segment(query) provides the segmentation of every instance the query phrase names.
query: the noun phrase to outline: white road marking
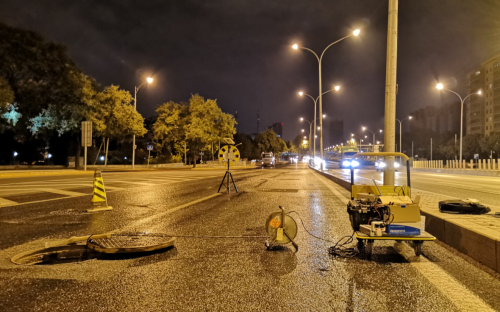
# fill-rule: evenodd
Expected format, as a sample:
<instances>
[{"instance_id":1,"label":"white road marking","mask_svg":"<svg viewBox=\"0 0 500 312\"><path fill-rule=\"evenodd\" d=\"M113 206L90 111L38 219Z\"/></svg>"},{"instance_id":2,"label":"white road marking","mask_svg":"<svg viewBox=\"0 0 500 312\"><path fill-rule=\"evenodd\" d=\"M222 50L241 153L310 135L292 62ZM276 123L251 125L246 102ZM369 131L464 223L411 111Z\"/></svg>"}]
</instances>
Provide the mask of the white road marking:
<instances>
[{"instance_id":1,"label":"white road marking","mask_svg":"<svg viewBox=\"0 0 500 312\"><path fill-rule=\"evenodd\" d=\"M38 188L37 190L45 192L53 193L58 194L72 196L80 196L87 195L89 194L75 192L63 190L57 189L46 189Z\"/></svg>"},{"instance_id":2,"label":"white road marking","mask_svg":"<svg viewBox=\"0 0 500 312\"><path fill-rule=\"evenodd\" d=\"M18 205L18 203L13 201L8 200L3 198L0 198L0 207L4 207L9 206Z\"/></svg>"},{"instance_id":3,"label":"white road marking","mask_svg":"<svg viewBox=\"0 0 500 312\"><path fill-rule=\"evenodd\" d=\"M461 311L494 311L490 306L460 283L460 282L441 269L441 268L424 257L419 257L417 262L413 259L407 258L413 268L414 268L442 293L446 297ZM316 173L313 174L335 195L346 204L349 200L331 185L335 183L322 176Z\"/></svg>"}]
</instances>

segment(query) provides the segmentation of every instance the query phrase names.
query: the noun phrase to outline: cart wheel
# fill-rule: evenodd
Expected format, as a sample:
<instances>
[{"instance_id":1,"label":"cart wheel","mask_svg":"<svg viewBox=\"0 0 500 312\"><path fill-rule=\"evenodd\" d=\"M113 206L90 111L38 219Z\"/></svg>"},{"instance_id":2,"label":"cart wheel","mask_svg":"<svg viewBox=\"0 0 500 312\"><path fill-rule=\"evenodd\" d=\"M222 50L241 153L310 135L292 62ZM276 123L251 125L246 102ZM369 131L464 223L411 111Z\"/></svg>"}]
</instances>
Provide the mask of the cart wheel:
<instances>
[{"instance_id":1,"label":"cart wheel","mask_svg":"<svg viewBox=\"0 0 500 312\"><path fill-rule=\"evenodd\" d=\"M421 248L423 243L421 242L416 242L414 248L416 256L421 256Z\"/></svg>"},{"instance_id":2,"label":"cart wheel","mask_svg":"<svg viewBox=\"0 0 500 312\"><path fill-rule=\"evenodd\" d=\"M373 245L374 241L372 240L367 240L367 242L365 248L365 252L368 257L371 257Z\"/></svg>"},{"instance_id":3,"label":"cart wheel","mask_svg":"<svg viewBox=\"0 0 500 312\"><path fill-rule=\"evenodd\" d=\"M360 251L364 249L365 248L364 241L360 239L358 239L357 246L358 251Z\"/></svg>"}]
</instances>

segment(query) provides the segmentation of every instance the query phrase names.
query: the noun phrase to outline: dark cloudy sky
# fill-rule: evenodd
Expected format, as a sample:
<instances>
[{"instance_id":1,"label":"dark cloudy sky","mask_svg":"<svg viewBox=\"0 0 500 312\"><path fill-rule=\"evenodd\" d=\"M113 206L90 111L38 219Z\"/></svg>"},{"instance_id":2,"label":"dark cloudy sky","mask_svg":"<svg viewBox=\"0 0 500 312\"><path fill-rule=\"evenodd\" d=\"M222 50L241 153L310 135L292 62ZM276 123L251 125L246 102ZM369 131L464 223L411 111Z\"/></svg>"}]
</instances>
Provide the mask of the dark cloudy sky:
<instances>
[{"instance_id":1,"label":"dark cloudy sky","mask_svg":"<svg viewBox=\"0 0 500 312\"><path fill-rule=\"evenodd\" d=\"M346 134L356 131L363 125L376 129L383 127L387 15L387 0L160 0L138 1L114 0L85 1L67 0L0 0L0 21L39 32L49 39L67 45L72 57L85 73L94 77L103 85L115 84L133 92L134 86L153 73L156 79L154 86L141 90L138 99L138 110L145 116L153 115L156 106L169 100L184 101L196 92L207 98L215 98L224 111L231 113L238 111L239 131L248 133L256 131L256 113L260 111L261 129L275 122L284 122L284 139L293 139L304 126L297 121L300 115L312 120L313 108L312 101L295 95L300 89L314 96L318 96L318 71L316 57L305 51L293 51L290 46L297 42L320 53L329 44L360 27L362 31L360 36L347 39L330 48L325 55L323 65L323 89L339 83L342 87L342 93L324 95L324 110L328 116L344 120ZM456 100L451 94L442 95L433 88L439 78L461 93L465 93L465 75L486 59L500 52L500 0L401 0L399 10L398 79L397 116L401 117L416 109L429 105L442 105Z\"/></svg>"}]
</instances>

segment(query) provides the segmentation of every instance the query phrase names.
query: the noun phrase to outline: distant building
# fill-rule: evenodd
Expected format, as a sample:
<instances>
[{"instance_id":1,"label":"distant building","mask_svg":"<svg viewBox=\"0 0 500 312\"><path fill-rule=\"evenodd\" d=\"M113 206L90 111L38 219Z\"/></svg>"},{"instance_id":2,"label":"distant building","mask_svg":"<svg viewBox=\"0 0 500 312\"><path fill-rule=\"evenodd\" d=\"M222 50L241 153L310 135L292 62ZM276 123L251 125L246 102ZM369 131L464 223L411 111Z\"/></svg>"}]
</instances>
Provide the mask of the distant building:
<instances>
[{"instance_id":1,"label":"distant building","mask_svg":"<svg viewBox=\"0 0 500 312\"><path fill-rule=\"evenodd\" d=\"M283 136L283 123L278 123L274 122L273 125L269 126L268 129L271 129L276 133L278 137L282 138Z\"/></svg>"},{"instance_id":2,"label":"distant building","mask_svg":"<svg viewBox=\"0 0 500 312\"><path fill-rule=\"evenodd\" d=\"M409 124L410 132L416 132L424 129L433 131L440 134L448 132L455 133L459 133L460 125L460 101L455 103L449 104L441 107L429 106L418 110L411 113L412 118L411 121L405 121L408 126ZM403 126L406 124L403 121ZM399 123L397 123L398 127Z\"/></svg>"},{"instance_id":3,"label":"distant building","mask_svg":"<svg viewBox=\"0 0 500 312\"><path fill-rule=\"evenodd\" d=\"M345 139L344 134L344 129L343 120L337 119L333 119L335 120L330 120L327 124L324 120L324 125L326 124L325 130L324 134L327 133L328 137L325 141L328 142L328 146L334 146L341 143L344 143Z\"/></svg>"},{"instance_id":4,"label":"distant building","mask_svg":"<svg viewBox=\"0 0 500 312\"><path fill-rule=\"evenodd\" d=\"M481 90L482 95L473 95L468 98L465 105L466 125L466 134L479 134L488 135L492 132L500 132L500 55L496 55L488 60L481 64L481 67L471 72L467 76L467 94L475 93Z\"/></svg>"}]
</instances>

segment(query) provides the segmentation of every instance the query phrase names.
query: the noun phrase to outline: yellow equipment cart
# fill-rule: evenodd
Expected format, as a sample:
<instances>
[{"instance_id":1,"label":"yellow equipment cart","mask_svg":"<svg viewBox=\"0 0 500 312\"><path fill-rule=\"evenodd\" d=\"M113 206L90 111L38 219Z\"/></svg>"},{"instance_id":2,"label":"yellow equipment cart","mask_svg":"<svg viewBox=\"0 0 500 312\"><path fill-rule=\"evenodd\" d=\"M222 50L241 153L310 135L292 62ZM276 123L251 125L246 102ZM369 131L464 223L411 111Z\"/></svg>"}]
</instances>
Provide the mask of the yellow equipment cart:
<instances>
[{"instance_id":1,"label":"yellow equipment cart","mask_svg":"<svg viewBox=\"0 0 500 312\"><path fill-rule=\"evenodd\" d=\"M357 153L354 158L365 156L384 157L398 156L406 160L407 174L407 185L399 186L378 186L373 179L374 185L365 185L355 184L354 177L354 168L351 166L351 199L347 206L347 210L350 216L350 222L355 232L355 236L358 241L358 248L363 249L369 258L372 253L372 248L375 241L380 240L408 241L412 243L417 256L421 256L421 248L424 241L432 241L436 238L428 233L422 230L419 202L421 197L417 195L415 199L411 199L411 185L409 159L405 154L399 153L379 152L381 153ZM418 229L419 235L392 235L385 231L390 225L405 228ZM384 229L376 232L372 231L375 225L379 226Z\"/></svg>"}]
</instances>

